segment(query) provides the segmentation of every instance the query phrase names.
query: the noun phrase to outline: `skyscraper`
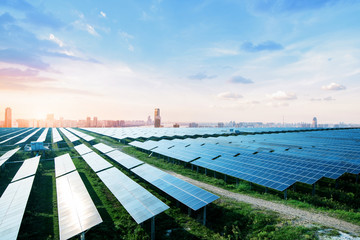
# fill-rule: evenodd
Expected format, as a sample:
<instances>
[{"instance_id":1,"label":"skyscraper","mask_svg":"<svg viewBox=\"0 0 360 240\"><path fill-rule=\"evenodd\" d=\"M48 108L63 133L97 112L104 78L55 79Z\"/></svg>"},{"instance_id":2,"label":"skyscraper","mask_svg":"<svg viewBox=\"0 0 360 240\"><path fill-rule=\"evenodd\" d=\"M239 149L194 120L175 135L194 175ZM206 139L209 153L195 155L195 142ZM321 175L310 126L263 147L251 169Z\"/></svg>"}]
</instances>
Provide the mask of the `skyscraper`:
<instances>
[{"instance_id":1,"label":"skyscraper","mask_svg":"<svg viewBox=\"0 0 360 240\"><path fill-rule=\"evenodd\" d=\"M161 125L160 109L159 108L155 108L154 121L154 126L155 128L159 128Z\"/></svg>"},{"instance_id":2,"label":"skyscraper","mask_svg":"<svg viewBox=\"0 0 360 240\"><path fill-rule=\"evenodd\" d=\"M93 127L97 127L98 123L98 119L99 118L95 117L93 119Z\"/></svg>"},{"instance_id":3,"label":"skyscraper","mask_svg":"<svg viewBox=\"0 0 360 240\"><path fill-rule=\"evenodd\" d=\"M10 109L9 107L5 109L5 127L7 128L11 128L12 126L12 112L11 107Z\"/></svg>"},{"instance_id":4,"label":"skyscraper","mask_svg":"<svg viewBox=\"0 0 360 240\"><path fill-rule=\"evenodd\" d=\"M312 123L312 128L317 128L317 119L318 118L314 117Z\"/></svg>"},{"instance_id":5,"label":"skyscraper","mask_svg":"<svg viewBox=\"0 0 360 240\"><path fill-rule=\"evenodd\" d=\"M91 117L87 117L86 120L86 127L91 127Z\"/></svg>"}]
</instances>

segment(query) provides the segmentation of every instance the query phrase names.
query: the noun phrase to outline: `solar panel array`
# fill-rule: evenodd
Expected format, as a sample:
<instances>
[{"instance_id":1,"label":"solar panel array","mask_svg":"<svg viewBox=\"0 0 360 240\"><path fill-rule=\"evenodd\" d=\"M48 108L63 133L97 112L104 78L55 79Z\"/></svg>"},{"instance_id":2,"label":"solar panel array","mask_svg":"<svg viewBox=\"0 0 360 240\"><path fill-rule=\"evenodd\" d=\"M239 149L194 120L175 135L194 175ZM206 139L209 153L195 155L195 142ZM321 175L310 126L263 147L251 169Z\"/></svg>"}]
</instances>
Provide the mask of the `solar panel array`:
<instances>
[{"instance_id":1,"label":"solar panel array","mask_svg":"<svg viewBox=\"0 0 360 240\"><path fill-rule=\"evenodd\" d=\"M67 130L63 128L59 128L60 131L68 138L70 142L74 142L79 140L80 138L76 136Z\"/></svg>"},{"instance_id":2,"label":"solar panel array","mask_svg":"<svg viewBox=\"0 0 360 240\"><path fill-rule=\"evenodd\" d=\"M52 128L52 131L53 143L55 143L59 142L63 140L61 136L56 128Z\"/></svg>"},{"instance_id":3,"label":"solar panel array","mask_svg":"<svg viewBox=\"0 0 360 240\"><path fill-rule=\"evenodd\" d=\"M45 129L41 134L39 138L38 138L36 142L44 142L46 139L49 129L50 128L45 128Z\"/></svg>"},{"instance_id":4,"label":"solar panel array","mask_svg":"<svg viewBox=\"0 0 360 240\"><path fill-rule=\"evenodd\" d=\"M131 170L133 172L148 182L169 195L185 205L196 211L219 198L219 197L202 189L173 176L159 169L147 164L144 164Z\"/></svg>"},{"instance_id":5,"label":"solar panel array","mask_svg":"<svg viewBox=\"0 0 360 240\"><path fill-rule=\"evenodd\" d=\"M27 132L34 130L32 129L34 128L30 128L30 129L23 131L17 134L6 139L1 141L0 144L2 144L11 140L18 137L19 136L20 136L26 133Z\"/></svg>"},{"instance_id":6,"label":"solar panel array","mask_svg":"<svg viewBox=\"0 0 360 240\"><path fill-rule=\"evenodd\" d=\"M27 203L31 190L35 176L40 157L35 157L30 159L25 160L21 167L19 169L9 185L6 189L2 195L0 199L0 235L1 239L8 240L12 240L17 239L18 234L20 227Z\"/></svg>"},{"instance_id":7,"label":"solar panel array","mask_svg":"<svg viewBox=\"0 0 360 240\"><path fill-rule=\"evenodd\" d=\"M65 128L69 131L78 136L86 141L91 141L95 139L95 138L91 136L80 131L76 130L72 128Z\"/></svg>"},{"instance_id":8,"label":"solar panel array","mask_svg":"<svg viewBox=\"0 0 360 240\"><path fill-rule=\"evenodd\" d=\"M41 129L38 129L34 131L21 140L16 143L17 144L25 143L29 139L39 131Z\"/></svg>"},{"instance_id":9,"label":"solar panel array","mask_svg":"<svg viewBox=\"0 0 360 240\"><path fill-rule=\"evenodd\" d=\"M81 145L74 146L75 150L81 155L88 153L93 152L91 149L84 144L79 144Z\"/></svg>"},{"instance_id":10,"label":"solar panel array","mask_svg":"<svg viewBox=\"0 0 360 240\"><path fill-rule=\"evenodd\" d=\"M142 142L134 141L130 145L171 158L190 163L195 166L201 167L281 191L298 182L313 184L323 177L336 179L346 173L360 174L360 148L359 144L360 129L354 129L342 130L286 133L253 135L226 136L190 139L180 139Z\"/></svg>"},{"instance_id":11,"label":"solar panel array","mask_svg":"<svg viewBox=\"0 0 360 240\"><path fill-rule=\"evenodd\" d=\"M116 168L110 168L110 169L96 173L99 177L108 188L129 213L135 221L139 224L147 220L168 209L168 206L138 184L132 180L119 170Z\"/></svg>"},{"instance_id":12,"label":"solar panel array","mask_svg":"<svg viewBox=\"0 0 360 240\"><path fill-rule=\"evenodd\" d=\"M13 182L26 178L35 174L40 160L40 156L38 156L25 160L20 168L17 172L12 181Z\"/></svg>"},{"instance_id":13,"label":"solar panel array","mask_svg":"<svg viewBox=\"0 0 360 240\"><path fill-rule=\"evenodd\" d=\"M78 172L77 171L73 171L56 179L57 199L58 212L59 224L60 240L68 239L81 233L101 223L102 221L101 217L96 208Z\"/></svg>"},{"instance_id":14,"label":"solar panel array","mask_svg":"<svg viewBox=\"0 0 360 240\"><path fill-rule=\"evenodd\" d=\"M140 165L144 163L144 162L139 160L120 151L114 149L109 146L102 143L101 143L94 145L94 147L116 162L120 164L122 166L127 169L130 169Z\"/></svg>"},{"instance_id":15,"label":"solar panel array","mask_svg":"<svg viewBox=\"0 0 360 240\"><path fill-rule=\"evenodd\" d=\"M138 224L147 220L168 209L168 206L162 202L138 184L124 174L118 169L114 167L107 161L93 151L89 152L83 151L83 154L79 153L85 148L80 145L75 147L75 148L85 161L99 177L112 193L119 201Z\"/></svg>"},{"instance_id":16,"label":"solar panel array","mask_svg":"<svg viewBox=\"0 0 360 240\"><path fill-rule=\"evenodd\" d=\"M21 148L15 148L17 149L13 149L8 151L0 157L0 167L10 158Z\"/></svg>"},{"instance_id":17,"label":"solar panel array","mask_svg":"<svg viewBox=\"0 0 360 240\"><path fill-rule=\"evenodd\" d=\"M76 168L69 154L65 154L54 158L55 168L55 174L56 178L68 173L76 170Z\"/></svg>"}]
</instances>

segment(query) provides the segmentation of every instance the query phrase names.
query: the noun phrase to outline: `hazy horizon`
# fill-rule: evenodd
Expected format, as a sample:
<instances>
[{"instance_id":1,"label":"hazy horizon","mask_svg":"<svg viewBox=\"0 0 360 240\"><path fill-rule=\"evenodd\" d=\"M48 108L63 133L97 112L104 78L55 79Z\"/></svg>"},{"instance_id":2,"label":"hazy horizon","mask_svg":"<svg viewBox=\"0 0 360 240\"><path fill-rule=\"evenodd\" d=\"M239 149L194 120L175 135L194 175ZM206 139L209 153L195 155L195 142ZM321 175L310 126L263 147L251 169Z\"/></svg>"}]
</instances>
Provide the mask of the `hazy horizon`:
<instances>
[{"instance_id":1,"label":"hazy horizon","mask_svg":"<svg viewBox=\"0 0 360 240\"><path fill-rule=\"evenodd\" d=\"M319 1L275 1L249 0L240 2L224 1L173 2L158 0L146 2L120 1L93 2L83 1L4 0L0 2L0 122L4 119L5 107L13 108L13 119L44 119L48 113L54 113L56 118L77 119L96 116L100 119L145 120L149 115L154 118L154 108L160 108L162 120L169 122L284 122L310 122L316 116L319 123L359 123L360 109L357 105L360 101L360 14L360 2L327 0Z\"/></svg>"}]
</instances>

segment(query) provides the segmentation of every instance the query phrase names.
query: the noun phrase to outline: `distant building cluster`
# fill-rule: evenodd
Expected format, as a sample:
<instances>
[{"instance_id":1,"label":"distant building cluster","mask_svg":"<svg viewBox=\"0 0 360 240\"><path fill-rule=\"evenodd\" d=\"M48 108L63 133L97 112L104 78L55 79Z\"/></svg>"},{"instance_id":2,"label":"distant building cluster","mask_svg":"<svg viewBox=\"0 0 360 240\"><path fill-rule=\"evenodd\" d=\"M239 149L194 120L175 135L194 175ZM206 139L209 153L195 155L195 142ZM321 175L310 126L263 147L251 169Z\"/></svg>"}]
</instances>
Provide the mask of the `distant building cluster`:
<instances>
[{"instance_id":1,"label":"distant building cluster","mask_svg":"<svg viewBox=\"0 0 360 240\"><path fill-rule=\"evenodd\" d=\"M182 122L167 122L162 125L160 113L160 109L155 107L154 114L154 119L153 121L149 115L146 121L142 120L99 120L97 116L91 117L89 116L81 120L67 120L62 117L58 119L55 118L54 114L47 114L46 119L41 120L33 119L18 119L14 120L12 116L12 109L8 107L5 110L4 121L0 121L0 127L4 127L8 128L13 127L25 128L30 127L100 127L129 127L154 126L155 128L164 127L172 127L177 128L181 127L198 128L210 127L227 128L328 128L351 127L360 127L358 124L346 124L342 122L338 124L319 124L317 117L313 117L312 122L288 123L279 123L247 122L237 122L233 121L227 122L210 123Z\"/></svg>"}]
</instances>

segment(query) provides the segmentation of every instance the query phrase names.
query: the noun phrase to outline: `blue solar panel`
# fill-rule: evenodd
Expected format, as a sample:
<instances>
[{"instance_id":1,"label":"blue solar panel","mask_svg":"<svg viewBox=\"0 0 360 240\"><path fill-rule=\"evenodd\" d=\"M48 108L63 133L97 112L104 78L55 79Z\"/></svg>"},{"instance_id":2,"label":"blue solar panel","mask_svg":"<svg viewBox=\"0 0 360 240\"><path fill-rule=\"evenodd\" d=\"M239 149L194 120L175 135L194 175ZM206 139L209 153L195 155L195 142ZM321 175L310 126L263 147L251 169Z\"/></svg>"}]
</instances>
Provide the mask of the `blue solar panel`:
<instances>
[{"instance_id":1,"label":"blue solar panel","mask_svg":"<svg viewBox=\"0 0 360 240\"><path fill-rule=\"evenodd\" d=\"M180 202L194 210L197 210L203 207L219 198L219 197L187 182L171 175L161 170L147 164L145 164L130 170L156 187L166 193Z\"/></svg>"}]
</instances>

